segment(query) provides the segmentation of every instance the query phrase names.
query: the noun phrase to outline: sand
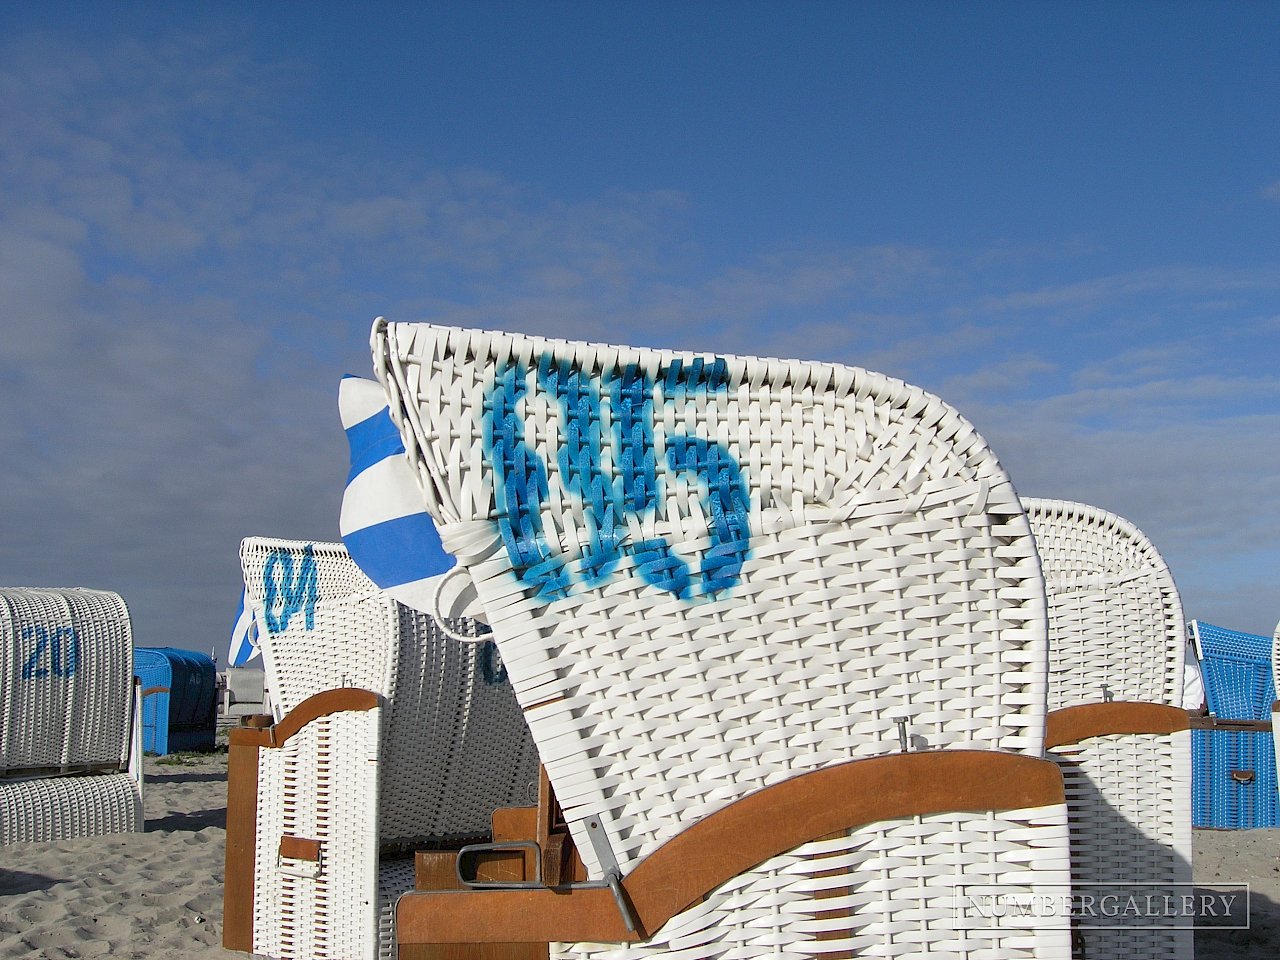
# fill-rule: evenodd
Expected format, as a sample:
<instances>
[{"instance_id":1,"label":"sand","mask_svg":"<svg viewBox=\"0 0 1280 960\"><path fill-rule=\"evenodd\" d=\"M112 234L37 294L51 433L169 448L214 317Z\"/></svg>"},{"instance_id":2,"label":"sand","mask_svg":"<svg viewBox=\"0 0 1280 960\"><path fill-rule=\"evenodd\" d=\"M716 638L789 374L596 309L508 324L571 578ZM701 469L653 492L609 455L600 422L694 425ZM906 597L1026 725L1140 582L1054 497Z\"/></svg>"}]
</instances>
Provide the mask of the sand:
<instances>
[{"instance_id":1,"label":"sand","mask_svg":"<svg viewBox=\"0 0 1280 960\"><path fill-rule=\"evenodd\" d=\"M48 843L19 844L0 849L0 960L108 957L132 960L245 960L247 955L221 949L223 855L225 839L225 753L176 764L146 760L147 833ZM1197 931L1196 949L1198 960L1273 960L1280 955L1280 830L1196 831L1195 880L1202 883L1247 882L1252 886L1252 927L1242 931Z\"/></svg>"}]
</instances>

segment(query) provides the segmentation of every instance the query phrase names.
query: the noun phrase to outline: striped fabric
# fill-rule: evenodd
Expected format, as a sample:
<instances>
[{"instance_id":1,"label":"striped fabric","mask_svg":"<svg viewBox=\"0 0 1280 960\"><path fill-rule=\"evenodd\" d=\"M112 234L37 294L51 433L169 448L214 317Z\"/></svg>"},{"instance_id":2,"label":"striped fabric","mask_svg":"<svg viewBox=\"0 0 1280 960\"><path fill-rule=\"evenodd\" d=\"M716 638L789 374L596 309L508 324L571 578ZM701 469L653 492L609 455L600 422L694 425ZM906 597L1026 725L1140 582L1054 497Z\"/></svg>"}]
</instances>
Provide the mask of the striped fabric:
<instances>
[{"instance_id":1,"label":"striped fabric","mask_svg":"<svg viewBox=\"0 0 1280 960\"><path fill-rule=\"evenodd\" d=\"M378 382L348 375L339 384L339 411L350 449L351 465L340 514L340 533L351 558L373 582L396 600L420 612L433 614L438 575L447 572L456 562L444 551L434 523L424 509L422 497L398 430L390 418L385 394Z\"/></svg>"},{"instance_id":2,"label":"striped fabric","mask_svg":"<svg viewBox=\"0 0 1280 960\"><path fill-rule=\"evenodd\" d=\"M259 655L257 623L245 590L241 597L236 619L232 629L227 661L230 666L242 666Z\"/></svg>"}]
</instances>

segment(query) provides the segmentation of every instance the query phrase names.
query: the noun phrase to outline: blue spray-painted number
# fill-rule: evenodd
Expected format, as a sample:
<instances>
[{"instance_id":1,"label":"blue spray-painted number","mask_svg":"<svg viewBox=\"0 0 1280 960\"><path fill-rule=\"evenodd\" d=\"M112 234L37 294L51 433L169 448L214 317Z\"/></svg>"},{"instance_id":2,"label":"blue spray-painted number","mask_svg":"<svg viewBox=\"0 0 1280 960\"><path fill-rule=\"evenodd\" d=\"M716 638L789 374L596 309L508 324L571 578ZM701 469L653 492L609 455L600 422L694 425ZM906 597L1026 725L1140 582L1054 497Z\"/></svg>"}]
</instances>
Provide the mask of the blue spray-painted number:
<instances>
[{"instance_id":1,"label":"blue spray-painted number","mask_svg":"<svg viewBox=\"0 0 1280 960\"><path fill-rule=\"evenodd\" d=\"M78 671L80 655L78 634L73 627L61 626L52 630L40 625L23 627L22 636L24 640L35 640L35 646L25 662L21 672L22 679L27 680L41 679L51 676L64 679L71 678Z\"/></svg>"},{"instance_id":2,"label":"blue spray-painted number","mask_svg":"<svg viewBox=\"0 0 1280 960\"><path fill-rule=\"evenodd\" d=\"M277 548L270 553L264 566L263 578L265 595L264 602L266 623L270 633L278 633L288 628L291 618L300 611L304 612L306 629L314 629L315 606L318 598L318 573L312 545L306 544L297 571L291 551Z\"/></svg>"},{"instance_id":3,"label":"blue spray-painted number","mask_svg":"<svg viewBox=\"0 0 1280 960\"><path fill-rule=\"evenodd\" d=\"M610 576L623 556L632 556L639 574L652 585L685 599L720 594L736 585L749 552L749 493L740 465L723 445L677 432L668 437L664 473L691 476L702 486L711 544L703 555L698 578L664 538L630 542L628 518L652 519L664 496L653 434L655 389L652 381L633 364L606 381L612 424L613 481L602 469L601 391L595 379L570 363L542 355L534 379L537 389L558 402L561 424L556 464L567 492L582 503L588 542L579 565L581 580L590 588ZM544 602L567 597L573 580L562 559L552 551L542 528L541 511L549 495L547 469L525 440L522 406L529 401L529 370L515 362L500 372L485 397L485 437L494 469L500 531L517 576ZM728 388L727 364L719 358L712 361L672 362L659 376L669 402Z\"/></svg>"}]
</instances>

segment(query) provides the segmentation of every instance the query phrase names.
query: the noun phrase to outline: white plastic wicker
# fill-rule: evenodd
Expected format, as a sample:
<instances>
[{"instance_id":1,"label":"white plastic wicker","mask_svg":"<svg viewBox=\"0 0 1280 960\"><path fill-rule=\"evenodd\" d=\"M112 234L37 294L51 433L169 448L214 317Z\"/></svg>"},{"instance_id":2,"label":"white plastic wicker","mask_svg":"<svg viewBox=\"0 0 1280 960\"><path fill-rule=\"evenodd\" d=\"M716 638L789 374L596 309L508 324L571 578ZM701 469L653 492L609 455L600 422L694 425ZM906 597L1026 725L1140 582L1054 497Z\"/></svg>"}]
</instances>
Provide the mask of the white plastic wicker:
<instances>
[{"instance_id":1,"label":"white plastic wicker","mask_svg":"<svg viewBox=\"0 0 1280 960\"><path fill-rule=\"evenodd\" d=\"M1131 523L1107 511L1072 501L1024 499L1044 565L1050 612L1050 707L1055 709L1091 703L1124 702L1182 705L1185 629L1179 596L1169 569L1150 540ZM1175 885L1190 883L1192 856L1190 730L1164 734L1117 734L1097 736L1050 751L1064 771L1071 820L1073 881L1096 893L1098 884L1140 882L1181 893ZM1125 930L1083 929L1088 956L1184 960L1192 955L1191 933L1186 929Z\"/></svg>"},{"instance_id":2,"label":"white plastic wicker","mask_svg":"<svg viewBox=\"0 0 1280 960\"><path fill-rule=\"evenodd\" d=\"M1179 596L1169 568L1150 540L1130 522L1106 510L1070 501L1027 498L1025 502L1044 568L1050 616L1049 709L1107 701L1181 704L1186 630Z\"/></svg>"},{"instance_id":3,"label":"white plastic wicker","mask_svg":"<svg viewBox=\"0 0 1280 960\"><path fill-rule=\"evenodd\" d=\"M131 627L127 608L118 594L77 588L0 588L0 650L6 662L0 673L0 844L31 840L49 840L140 830L143 824L141 766L133 748L135 730Z\"/></svg>"},{"instance_id":4,"label":"white plastic wicker","mask_svg":"<svg viewBox=\"0 0 1280 960\"><path fill-rule=\"evenodd\" d=\"M413 886L412 848L487 837L494 808L531 803L530 788L537 780L537 757L521 713L490 643L461 643L447 638L432 619L395 603L364 577L341 545L252 538L242 544L241 557L250 602L263 629L260 638L267 684L278 721L313 694L342 687L363 688L384 697L384 707L365 712L331 714L310 722L281 748L260 751L255 869L254 952L281 958L394 956L392 913L396 897ZM278 855L282 835L321 841L319 864L292 862ZM474 637L476 625L453 621L451 629Z\"/></svg>"},{"instance_id":5,"label":"white plastic wicker","mask_svg":"<svg viewBox=\"0 0 1280 960\"><path fill-rule=\"evenodd\" d=\"M473 580L589 876L625 872L684 828L745 795L806 771L910 747L994 749L1039 756L1043 748L1046 656L1044 586L1026 517L1004 471L979 436L952 408L914 387L867 371L829 364L695 356L424 325L376 323L372 334L375 367L445 545ZM988 845L983 816L926 824L879 823L764 865L672 921L646 946L617 953L667 952L682 957L801 955L814 948L797 917L812 907L781 905L812 893L811 870L849 869L838 881L866 900L846 938L872 955L1066 956L1066 934L1058 928L1023 931L1019 940L962 947L945 917L920 913L915 892L961 883L979 849L994 871L1031 883L1067 884L1064 809L1032 811L1002 842ZM912 851L898 849L902 829L926 839ZM595 953L582 944L559 947L562 954Z\"/></svg>"},{"instance_id":6,"label":"white plastic wicker","mask_svg":"<svg viewBox=\"0 0 1280 960\"><path fill-rule=\"evenodd\" d=\"M1273 745L1276 759L1276 769L1280 771L1280 623L1278 623L1273 634L1273 679L1277 700L1273 702L1272 711ZM1278 778L1278 790L1280 790L1280 778Z\"/></svg>"}]
</instances>

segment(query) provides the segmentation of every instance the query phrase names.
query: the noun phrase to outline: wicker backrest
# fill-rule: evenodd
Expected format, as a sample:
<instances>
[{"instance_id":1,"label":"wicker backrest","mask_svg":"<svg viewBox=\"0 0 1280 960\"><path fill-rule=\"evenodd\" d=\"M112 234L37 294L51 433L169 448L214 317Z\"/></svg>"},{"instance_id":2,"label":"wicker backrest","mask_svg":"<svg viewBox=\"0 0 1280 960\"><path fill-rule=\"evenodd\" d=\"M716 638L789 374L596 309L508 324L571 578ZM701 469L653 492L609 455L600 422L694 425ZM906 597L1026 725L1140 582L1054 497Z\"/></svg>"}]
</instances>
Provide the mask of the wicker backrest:
<instances>
[{"instance_id":1,"label":"wicker backrest","mask_svg":"<svg viewBox=\"0 0 1280 960\"><path fill-rule=\"evenodd\" d=\"M101 768L121 768L128 763L132 701L132 635L128 611L121 597L114 593L82 589L34 588L0 588L0 655L5 660L0 672L0 774L56 773Z\"/></svg>"},{"instance_id":2,"label":"wicker backrest","mask_svg":"<svg viewBox=\"0 0 1280 960\"><path fill-rule=\"evenodd\" d=\"M1251 720L1270 720L1271 707L1276 695L1272 666L1272 638L1224 628L1193 619L1191 630L1201 664L1207 707L1212 714L1222 719Z\"/></svg>"},{"instance_id":3,"label":"wicker backrest","mask_svg":"<svg viewBox=\"0 0 1280 960\"><path fill-rule=\"evenodd\" d=\"M1274 690L1280 693L1280 623L1278 623L1273 634L1272 643L1272 681Z\"/></svg>"},{"instance_id":4,"label":"wicker backrest","mask_svg":"<svg viewBox=\"0 0 1280 960\"><path fill-rule=\"evenodd\" d=\"M1041 557L1049 600L1050 634L1049 709L1110 700L1181 704L1186 635L1180 598L1168 566L1149 539L1134 524L1108 511L1072 501L1028 498L1024 501Z\"/></svg>"},{"instance_id":5,"label":"wicker backrest","mask_svg":"<svg viewBox=\"0 0 1280 960\"><path fill-rule=\"evenodd\" d=\"M803 771L899 749L903 734L913 746L999 748L1040 755L1043 743L1046 650L1044 585L1025 514L1001 466L972 427L951 408L915 387L864 370L828 364L690 355L413 324L374 325L374 362L444 544L473 579L579 850L594 877L617 863L624 871L684 827L746 794Z\"/></svg>"},{"instance_id":6,"label":"wicker backrest","mask_svg":"<svg viewBox=\"0 0 1280 960\"><path fill-rule=\"evenodd\" d=\"M266 682L278 719L311 695L337 687L362 687L388 698L389 706L382 713L379 754L379 834L385 846L486 835L494 808L531 803L529 786L537 781L537 755L493 643L461 643L446 636L433 619L396 603L369 581L353 563L342 545L252 538L242 542L241 555L247 591L259 623ZM477 636L478 626L467 620L448 624L457 634Z\"/></svg>"}]
</instances>

